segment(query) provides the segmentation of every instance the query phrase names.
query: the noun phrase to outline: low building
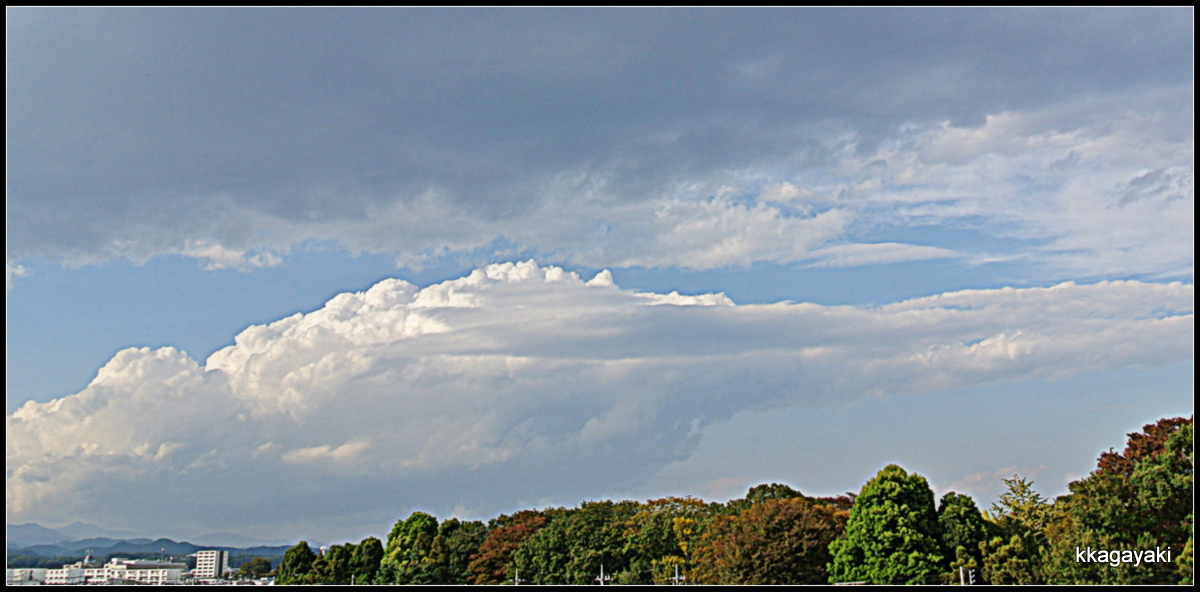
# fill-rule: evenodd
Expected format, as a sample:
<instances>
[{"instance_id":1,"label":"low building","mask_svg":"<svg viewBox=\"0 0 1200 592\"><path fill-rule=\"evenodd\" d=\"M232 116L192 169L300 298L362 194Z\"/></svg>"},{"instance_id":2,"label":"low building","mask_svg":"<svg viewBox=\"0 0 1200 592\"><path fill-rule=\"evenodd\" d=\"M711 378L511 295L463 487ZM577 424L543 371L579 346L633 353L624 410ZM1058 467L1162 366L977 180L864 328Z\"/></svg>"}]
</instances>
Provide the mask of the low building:
<instances>
[{"instance_id":1,"label":"low building","mask_svg":"<svg viewBox=\"0 0 1200 592\"><path fill-rule=\"evenodd\" d=\"M83 560L72 564L65 565L60 569L46 569L44 583L51 585L77 585L87 583L87 572L100 567L98 563L94 563L91 555L87 555Z\"/></svg>"},{"instance_id":2,"label":"low building","mask_svg":"<svg viewBox=\"0 0 1200 592\"><path fill-rule=\"evenodd\" d=\"M133 582L147 584L159 584L178 583L187 568L186 564L182 563L114 558L108 563L103 565L93 562L91 556L86 556L84 560L73 564L64 565L62 569L46 569L44 583L54 585L102 584L125 582Z\"/></svg>"},{"instance_id":3,"label":"low building","mask_svg":"<svg viewBox=\"0 0 1200 592\"><path fill-rule=\"evenodd\" d=\"M12 569L6 569L6 585L19 585L44 583L47 569L43 568L14 568Z\"/></svg>"},{"instance_id":4,"label":"low building","mask_svg":"<svg viewBox=\"0 0 1200 592\"><path fill-rule=\"evenodd\" d=\"M114 559L104 566L103 579L95 583L106 583L113 581L137 582L147 584L159 584L178 583L181 579L182 575L187 569L187 565L183 563L120 559ZM88 583L92 583L91 578Z\"/></svg>"}]
</instances>

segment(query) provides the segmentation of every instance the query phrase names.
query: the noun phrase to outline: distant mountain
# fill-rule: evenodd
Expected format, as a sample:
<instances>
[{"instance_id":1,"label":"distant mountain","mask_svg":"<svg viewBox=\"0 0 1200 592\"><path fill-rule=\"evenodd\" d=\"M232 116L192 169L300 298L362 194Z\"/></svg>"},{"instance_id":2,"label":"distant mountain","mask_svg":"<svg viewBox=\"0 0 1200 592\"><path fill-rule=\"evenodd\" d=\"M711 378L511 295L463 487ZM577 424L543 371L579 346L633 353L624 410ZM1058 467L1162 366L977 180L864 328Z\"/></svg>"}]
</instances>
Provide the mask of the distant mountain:
<instances>
[{"instance_id":1,"label":"distant mountain","mask_svg":"<svg viewBox=\"0 0 1200 592\"><path fill-rule=\"evenodd\" d=\"M178 542L163 538L148 542L119 541L103 550L103 554L120 553L146 553L163 552L169 555L184 555L193 553L204 548L188 542Z\"/></svg>"},{"instance_id":2,"label":"distant mountain","mask_svg":"<svg viewBox=\"0 0 1200 592\"><path fill-rule=\"evenodd\" d=\"M48 528L35 523L17 525L7 524L7 547L27 547L49 545L74 550L106 548L122 541L138 544L149 543L153 540L136 532L106 529L78 521L60 528ZM264 540L228 532L218 532L188 537L187 541L203 547L226 547L243 549L253 547L270 547L294 544L285 540Z\"/></svg>"},{"instance_id":3,"label":"distant mountain","mask_svg":"<svg viewBox=\"0 0 1200 592\"><path fill-rule=\"evenodd\" d=\"M244 548L260 546L273 546L286 545L290 546L293 543L283 540L263 540L227 532L219 532L217 533L211 533L196 537L189 537L187 541L200 545L223 547L231 547Z\"/></svg>"},{"instance_id":4,"label":"distant mountain","mask_svg":"<svg viewBox=\"0 0 1200 592\"><path fill-rule=\"evenodd\" d=\"M66 535L67 540L78 540L94 538L107 538L116 540L131 539L145 537L143 533L137 533L129 531L110 530L77 521L73 523L53 530Z\"/></svg>"},{"instance_id":5,"label":"distant mountain","mask_svg":"<svg viewBox=\"0 0 1200 592\"><path fill-rule=\"evenodd\" d=\"M34 523L28 523L19 525L6 524L6 547L20 547L33 545L54 544L72 539L57 530L47 528Z\"/></svg>"},{"instance_id":6,"label":"distant mountain","mask_svg":"<svg viewBox=\"0 0 1200 592\"><path fill-rule=\"evenodd\" d=\"M110 530L76 521L77 522L58 528L48 528L35 523L30 523L18 525L6 524L6 547L21 547L37 545L51 545L75 542L88 542L76 548L85 548L90 545L103 546L111 545L113 541L143 538L150 540L142 535L130 531ZM93 544L92 539L105 539Z\"/></svg>"},{"instance_id":7,"label":"distant mountain","mask_svg":"<svg viewBox=\"0 0 1200 592\"><path fill-rule=\"evenodd\" d=\"M108 548L123 542L137 544L147 544L153 541L147 538L123 539L114 539L106 537L97 537L73 541L59 543L54 546L66 549L81 551L79 550Z\"/></svg>"},{"instance_id":8,"label":"distant mountain","mask_svg":"<svg viewBox=\"0 0 1200 592\"><path fill-rule=\"evenodd\" d=\"M199 550L210 549L225 550L234 555L248 555L279 559L292 544L286 541L267 541L225 532L212 533L181 542L166 538L151 539L144 537L118 535L135 535L131 532L109 530L77 522L61 529L50 529L34 523L17 525L7 524L6 555L10 561L27 562L44 561L51 558L81 558L89 551L95 557L130 555L144 556L162 553L176 556L192 554ZM100 536L74 537L68 533L115 535L119 536Z\"/></svg>"},{"instance_id":9,"label":"distant mountain","mask_svg":"<svg viewBox=\"0 0 1200 592\"><path fill-rule=\"evenodd\" d=\"M164 538L153 540L143 538L127 540L116 540L105 538L94 538L56 544L48 544L24 546L9 546L6 553L10 556L24 555L49 558L54 557L81 557L88 551L97 558L114 555L153 554L163 553L167 555L189 555L199 550L212 549L229 551L231 554L260 556L270 558L281 557L291 545L261 545L246 547L211 545L199 545L189 542L179 542Z\"/></svg>"}]
</instances>

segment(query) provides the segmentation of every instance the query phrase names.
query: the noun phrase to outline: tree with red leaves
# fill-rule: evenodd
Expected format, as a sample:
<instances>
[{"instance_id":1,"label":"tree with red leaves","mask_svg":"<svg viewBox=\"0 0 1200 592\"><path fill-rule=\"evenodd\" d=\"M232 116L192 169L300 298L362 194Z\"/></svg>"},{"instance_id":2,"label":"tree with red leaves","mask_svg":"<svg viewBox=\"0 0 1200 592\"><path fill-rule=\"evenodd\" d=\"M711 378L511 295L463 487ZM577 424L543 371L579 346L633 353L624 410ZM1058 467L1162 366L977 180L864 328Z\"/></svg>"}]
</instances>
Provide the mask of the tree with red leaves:
<instances>
[{"instance_id":1,"label":"tree with red leaves","mask_svg":"<svg viewBox=\"0 0 1200 592\"><path fill-rule=\"evenodd\" d=\"M540 512L532 510L524 510L509 516L502 516L492 521L492 528L468 566L469 582L476 585L499 584L510 579L509 571L513 555L523 543L548 524L548 518Z\"/></svg>"}]
</instances>

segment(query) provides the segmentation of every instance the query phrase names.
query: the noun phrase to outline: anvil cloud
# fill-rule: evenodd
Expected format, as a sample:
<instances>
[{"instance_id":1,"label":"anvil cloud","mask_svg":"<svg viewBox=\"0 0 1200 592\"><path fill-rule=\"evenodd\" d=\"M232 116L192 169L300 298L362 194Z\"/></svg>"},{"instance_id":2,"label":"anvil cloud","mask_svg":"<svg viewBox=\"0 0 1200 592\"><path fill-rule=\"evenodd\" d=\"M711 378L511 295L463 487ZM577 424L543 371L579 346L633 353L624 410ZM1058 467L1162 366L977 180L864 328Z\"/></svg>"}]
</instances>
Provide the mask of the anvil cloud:
<instances>
[{"instance_id":1,"label":"anvil cloud","mask_svg":"<svg viewBox=\"0 0 1200 592\"><path fill-rule=\"evenodd\" d=\"M866 396L921 392L1031 377L1050 378L1102 368L1176 363L1194 356L1194 289L1191 285L1114 282L1026 289L969 290L873 307L805 304L737 305L722 294L687 296L621 290L606 271L586 282L573 273L529 262L486 266L465 277L421 288L400 280L384 280L365 292L339 294L319 310L248 328L202 365L175 348L131 348L118 353L82 392L45 403L30 402L7 417L6 502L11 514L41 520L87 515L93 507L147 528L176 510L139 504L148 491L172 496L194 513L220 516L230 523L287 524L296 508L319 508L323 520L384 521L401 507L491 510L637 484L695 449L699 428L743 411L848 405Z\"/></svg>"}]
</instances>

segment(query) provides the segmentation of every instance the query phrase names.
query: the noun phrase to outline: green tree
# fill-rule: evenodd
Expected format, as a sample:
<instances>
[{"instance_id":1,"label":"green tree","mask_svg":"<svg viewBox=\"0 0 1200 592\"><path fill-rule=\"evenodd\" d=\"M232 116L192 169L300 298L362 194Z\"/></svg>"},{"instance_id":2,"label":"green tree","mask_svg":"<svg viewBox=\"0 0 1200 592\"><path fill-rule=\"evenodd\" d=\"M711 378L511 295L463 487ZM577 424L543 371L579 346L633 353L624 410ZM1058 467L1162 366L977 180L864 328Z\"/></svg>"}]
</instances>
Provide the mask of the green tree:
<instances>
[{"instance_id":1,"label":"green tree","mask_svg":"<svg viewBox=\"0 0 1200 592\"><path fill-rule=\"evenodd\" d=\"M637 511L637 503L628 501L616 502L606 501L585 502L577 509L567 511L556 517L521 546L514 555L514 567L520 569L521 577L538 584L569 584L584 585L593 583L602 568L615 578L628 567L628 558L624 549L624 526Z\"/></svg>"},{"instance_id":2,"label":"green tree","mask_svg":"<svg viewBox=\"0 0 1200 592\"><path fill-rule=\"evenodd\" d=\"M1194 427L1190 420L1179 425L1167 438L1161 450L1136 462L1128 483L1136 492L1136 510L1141 519L1142 534L1148 535L1157 544L1180 551L1194 532Z\"/></svg>"},{"instance_id":3,"label":"green tree","mask_svg":"<svg viewBox=\"0 0 1200 592\"><path fill-rule=\"evenodd\" d=\"M306 541L302 541L288 549L285 553L278 569L278 573L275 583L283 585L303 583L303 578L309 574L317 557Z\"/></svg>"},{"instance_id":4,"label":"green tree","mask_svg":"<svg viewBox=\"0 0 1200 592\"><path fill-rule=\"evenodd\" d=\"M330 565L333 583L342 584L350 584L353 571L353 557L357 548L356 544L348 543L331 547L326 558Z\"/></svg>"},{"instance_id":5,"label":"green tree","mask_svg":"<svg viewBox=\"0 0 1200 592\"><path fill-rule=\"evenodd\" d=\"M716 504L709 505L698 499L689 497L669 497L649 501L638 505L637 511L625 526L625 553L629 561L628 569L620 575L621 583L643 583L668 584L674 576L677 566L681 577L689 577L694 546Z\"/></svg>"},{"instance_id":6,"label":"green tree","mask_svg":"<svg viewBox=\"0 0 1200 592\"><path fill-rule=\"evenodd\" d=\"M1175 560L1179 577L1179 583L1186 585L1194 585L1194 571L1193 564L1194 542L1194 537L1189 537L1183 549Z\"/></svg>"},{"instance_id":7,"label":"green tree","mask_svg":"<svg viewBox=\"0 0 1200 592\"><path fill-rule=\"evenodd\" d=\"M467 584L469 576L469 564L473 555L477 554L488 533L487 528L482 522L477 521L461 522L454 517L440 524L438 536L434 541L432 558L437 567L439 584L449 584L454 585Z\"/></svg>"},{"instance_id":8,"label":"green tree","mask_svg":"<svg viewBox=\"0 0 1200 592\"><path fill-rule=\"evenodd\" d=\"M1080 563L1075 561L1075 549L1138 550L1169 549L1178 557L1191 537L1194 526L1192 507L1194 477L1193 426L1191 419L1172 418L1145 425L1142 433L1131 433L1124 453L1104 452L1098 460L1096 470L1087 477L1069 484L1070 494L1059 498L1054 519L1046 531L1047 546L1045 576L1049 583L1094 583L1109 584L1176 583L1182 578L1175 567L1149 562L1115 566L1099 563Z\"/></svg>"},{"instance_id":9,"label":"green tree","mask_svg":"<svg viewBox=\"0 0 1200 592\"><path fill-rule=\"evenodd\" d=\"M377 583L386 584L432 584L439 583L440 578L437 572L437 566L432 554L434 550L434 542L438 534L438 520L431 515L420 511L412 513L407 519L397 521L389 534L388 540L376 579Z\"/></svg>"},{"instance_id":10,"label":"green tree","mask_svg":"<svg viewBox=\"0 0 1200 592\"><path fill-rule=\"evenodd\" d=\"M1013 534L1010 538L996 537L982 546L983 557L982 576L986 582L997 585L1007 585L1011 584L1026 585L1042 583L1041 572L1040 551L1032 540L1032 537Z\"/></svg>"},{"instance_id":11,"label":"green tree","mask_svg":"<svg viewBox=\"0 0 1200 592\"><path fill-rule=\"evenodd\" d=\"M949 562L948 567L951 573L944 581L955 582L959 568L979 570L982 564L982 553L979 545L991 539L991 526L970 496L953 492L949 492L942 497L937 510L939 527L942 534L942 553Z\"/></svg>"},{"instance_id":12,"label":"green tree","mask_svg":"<svg viewBox=\"0 0 1200 592\"><path fill-rule=\"evenodd\" d=\"M328 583L333 583L334 575L326 559L325 553L318 551L316 558L311 565L308 573L299 578L293 583L309 585L322 585Z\"/></svg>"},{"instance_id":13,"label":"green tree","mask_svg":"<svg viewBox=\"0 0 1200 592\"><path fill-rule=\"evenodd\" d=\"M352 582L366 584L374 581L384 555L384 549L381 541L375 537L368 537L353 548L349 563L349 571L352 577Z\"/></svg>"},{"instance_id":14,"label":"green tree","mask_svg":"<svg viewBox=\"0 0 1200 592\"><path fill-rule=\"evenodd\" d=\"M990 515L994 527L992 539L980 547L983 556L981 569L983 580L993 584L1027 584L1044 583L1042 564L1044 548L1046 544L1046 529L1054 510L1044 497L1033 488L1033 481L1016 475L1002 480L1007 488L992 505Z\"/></svg>"},{"instance_id":15,"label":"green tree","mask_svg":"<svg viewBox=\"0 0 1200 592\"><path fill-rule=\"evenodd\" d=\"M238 577L251 579L260 578L266 576L273 568L271 561L265 558L260 557L256 557L240 565L237 573Z\"/></svg>"},{"instance_id":16,"label":"green tree","mask_svg":"<svg viewBox=\"0 0 1200 592\"><path fill-rule=\"evenodd\" d=\"M1050 510L1046 499L1033 488L1034 481L1015 475L1011 478L1002 479L1007 489L991 507L991 515L997 523L1040 533L1045 530Z\"/></svg>"},{"instance_id":17,"label":"green tree","mask_svg":"<svg viewBox=\"0 0 1200 592\"><path fill-rule=\"evenodd\" d=\"M933 494L925 478L915 473L910 474L897 465L889 465L866 483L855 499L846 527L846 537L832 542L830 549L833 559L829 568L831 583L864 581L873 584L915 584L936 583L943 564L942 546Z\"/></svg>"}]
</instances>

